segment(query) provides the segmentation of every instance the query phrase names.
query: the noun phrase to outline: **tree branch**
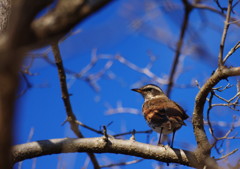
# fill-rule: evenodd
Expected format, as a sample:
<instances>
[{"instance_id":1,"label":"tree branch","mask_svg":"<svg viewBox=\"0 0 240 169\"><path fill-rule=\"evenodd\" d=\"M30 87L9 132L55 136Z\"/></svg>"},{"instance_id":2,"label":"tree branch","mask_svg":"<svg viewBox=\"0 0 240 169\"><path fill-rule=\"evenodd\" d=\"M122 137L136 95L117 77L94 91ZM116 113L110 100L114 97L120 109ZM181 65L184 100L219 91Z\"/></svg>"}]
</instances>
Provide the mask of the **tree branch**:
<instances>
[{"instance_id":1,"label":"tree branch","mask_svg":"<svg viewBox=\"0 0 240 169\"><path fill-rule=\"evenodd\" d=\"M111 0L100 0L96 1L76 0L71 0L70 2L65 0L60 0L54 9L44 16L34 21L31 26L39 42L44 43L61 38L77 24L81 21L82 21L90 15L94 13L111 2L113 1Z\"/></svg>"},{"instance_id":2,"label":"tree branch","mask_svg":"<svg viewBox=\"0 0 240 169\"><path fill-rule=\"evenodd\" d=\"M75 114L73 113L68 90L67 86L66 77L66 76L62 60L59 48L57 43L56 43L52 45L52 49L54 54L56 65L58 70L60 85L61 87L62 97L66 111L67 115L67 120L70 124L72 130L76 135L76 136L80 138L84 138L84 137L80 130L79 131L77 120ZM100 169L98 162L94 154L89 152L88 154L93 164L95 169Z\"/></svg>"},{"instance_id":3,"label":"tree branch","mask_svg":"<svg viewBox=\"0 0 240 169\"><path fill-rule=\"evenodd\" d=\"M218 58L218 67L221 69L223 66L223 56L224 46L227 34L227 33L230 23L229 23L232 10L232 1L234 0L229 0L228 3L228 7L227 12L226 19L224 23L224 27L221 40L219 53Z\"/></svg>"},{"instance_id":4,"label":"tree branch","mask_svg":"<svg viewBox=\"0 0 240 169\"><path fill-rule=\"evenodd\" d=\"M197 9L200 9L207 10L220 15L225 18L226 18L226 15L220 11L214 8L213 7L198 3L193 3L192 6ZM238 24L238 19L237 19L233 17L232 18L231 16L230 21L238 26L240 26L239 22Z\"/></svg>"},{"instance_id":5,"label":"tree branch","mask_svg":"<svg viewBox=\"0 0 240 169\"><path fill-rule=\"evenodd\" d=\"M236 76L240 75L240 67L226 68L224 66L222 70L217 69L214 74L210 77L200 90L195 99L195 103L194 108L192 123L193 123L194 132L198 147L197 149L197 153L199 158L204 158L201 160L205 161L204 157L204 155L206 159L210 154L211 148L212 147L207 138L206 133L204 129L203 116L203 110L207 95L211 92L212 88L221 80L231 76Z\"/></svg>"},{"instance_id":6,"label":"tree branch","mask_svg":"<svg viewBox=\"0 0 240 169\"><path fill-rule=\"evenodd\" d=\"M176 163L193 167L202 166L197 160L194 153L189 151L178 149L173 149L168 146L156 146L142 143L131 140L124 140L116 139L109 137L107 141L106 141L105 137L98 137L94 138L71 139L73 138L55 139L38 141L14 146L12 150L12 157L14 163L27 159L47 155L63 153L78 152L104 153L113 153L129 155L140 157L147 159L153 159L164 162L171 163Z\"/></svg>"},{"instance_id":7,"label":"tree branch","mask_svg":"<svg viewBox=\"0 0 240 169\"><path fill-rule=\"evenodd\" d=\"M193 8L192 7L187 0L182 0L185 8L184 19L181 27L181 31L179 37L179 39L177 43L177 47L174 58L173 64L171 69L170 76L168 81L168 85L166 93L168 97L169 96L170 96L171 91L174 84L174 77L177 70L178 62L179 64L179 59L181 52L181 51L183 44L185 34L187 30L189 19L190 14Z\"/></svg>"}]
</instances>

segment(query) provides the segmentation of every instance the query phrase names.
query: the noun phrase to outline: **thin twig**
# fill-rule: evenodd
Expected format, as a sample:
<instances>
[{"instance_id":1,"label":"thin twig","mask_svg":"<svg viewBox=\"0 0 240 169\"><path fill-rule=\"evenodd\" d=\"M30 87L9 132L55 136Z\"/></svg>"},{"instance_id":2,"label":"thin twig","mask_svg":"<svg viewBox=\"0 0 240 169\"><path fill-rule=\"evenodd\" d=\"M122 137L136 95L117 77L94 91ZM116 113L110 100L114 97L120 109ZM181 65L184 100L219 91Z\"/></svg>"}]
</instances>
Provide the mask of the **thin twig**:
<instances>
[{"instance_id":1,"label":"thin twig","mask_svg":"<svg viewBox=\"0 0 240 169\"><path fill-rule=\"evenodd\" d=\"M209 103L207 113L207 119L210 131L211 134L216 141L217 139L214 133L212 125L210 119L210 111L212 108L212 100L214 95L214 91L211 91L210 97L208 103Z\"/></svg>"},{"instance_id":2,"label":"thin twig","mask_svg":"<svg viewBox=\"0 0 240 169\"><path fill-rule=\"evenodd\" d=\"M223 61L223 65L231 55L239 48L240 48L240 40L228 53L225 57Z\"/></svg>"},{"instance_id":3,"label":"thin twig","mask_svg":"<svg viewBox=\"0 0 240 169\"><path fill-rule=\"evenodd\" d=\"M103 126L103 133L104 139L107 143L108 141L108 139L109 137L107 133L107 128L104 124Z\"/></svg>"},{"instance_id":4,"label":"thin twig","mask_svg":"<svg viewBox=\"0 0 240 169\"><path fill-rule=\"evenodd\" d=\"M214 8L213 7L198 3L193 3L192 5L194 8L206 10L213 12L220 15L225 18L226 18L226 15L218 10ZM240 26L240 24L238 22L240 21L233 17L230 18L231 24L233 23L239 26Z\"/></svg>"},{"instance_id":5,"label":"thin twig","mask_svg":"<svg viewBox=\"0 0 240 169\"><path fill-rule=\"evenodd\" d=\"M108 104L106 104L107 108L107 112L106 110L105 114L109 115L113 114L122 113L139 114L142 113L137 109L129 107L123 107L121 102L117 102L117 104L116 108L114 108L110 105Z\"/></svg>"},{"instance_id":6,"label":"thin twig","mask_svg":"<svg viewBox=\"0 0 240 169\"><path fill-rule=\"evenodd\" d=\"M66 111L67 115L67 120L70 124L72 130L76 135L76 136L80 138L84 138L83 134L81 132L78 127L78 125L76 122L77 120L75 114L73 113L71 104L68 90L66 80L66 76L65 71L62 60L60 52L58 45L58 43L54 43L53 45L52 43L52 49L54 56L56 64L58 70L60 85L61 87L62 97ZM95 169L100 169L98 162L94 154L89 152L86 154L88 154L93 164Z\"/></svg>"},{"instance_id":7,"label":"thin twig","mask_svg":"<svg viewBox=\"0 0 240 169\"><path fill-rule=\"evenodd\" d=\"M219 158L215 159L216 160L220 160L224 159L238 151L238 149L236 149L231 152Z\"/></svg>"},{"instance_id":8,"label":"thin twig","mask_svg":"<svg viewBox=\"0 0 240 169\"><path fill-rule=\"evenodd\" d=\"M223 66L223 55L225 42L227 34L227 33L230 23L229 24L232 8L232 1L234 0L229 0L228 3L228 7L227 12L226 19L224 23L224 27L221 40L220 44L220 48L218 58L218 66L220 70Z\"/></svg>"},{"instance_id":9,"label":"thin twig","mask_svg":"<svg viewBox=\"0 0 240 169\"><path fill-rule=\"evenodd\" d=\"M221 86L217 87L211 89L216 90L220 92L221 92L234 86L229 83L227 85L223 87L224 86Z\"/></svg>"},{"instance_id":10,"label":"thin twig","mask_svg":"<svg viewBox=\"0 0 240 169\"><path fill-rule=\"evenodd\" d=\"M218 0L214 0L219 8L220 8L222 13L225 13L223 12L227 10L227 8L222 7Z\"/></svg>"},{"instance_id":11,"label":"thin twig","mask_svg":"<svg viewBox=\"0 0 240 169\"><path fill-rule=\"evenodd\" d=\"M135 141L136 140L135 136L136 130L134 128L132 131L132 136L130 137L130 141L131 140Z\"/></svg>"},{"instance_id":12,"label":"thin twig","mask_svg":"<svg viewBox=\"0 0 240 169\"><path fill-rule=\"evenodd\" d=\"M22 96L31 88L32 88L32 85L26 76L23 72L20 72L21 76L22 74L23 79L26 84L26 88L25 88L17 95L17 99L18 98Z\"/></svg>"},{"instance_id":13,"label":"thin twig","mask_svg":"<svg viewBox=\"0 0 240 169\"><path fill-rule=\"evenodd\" d=\"M234 122L236 118L237 117L233 117L233 121L230 128L226 134L224 134L226 135L220 138L218 138L218 140L229 139L229 136L235 128L234 123ZM231 138L232 140L232 138L236 138L236 136L237 134Z\"/></svg>"},{"instance_id":14,"label":"thin twig","mask_svg":"<svg viewBox=\"0 0 240 169\"><path fill-rule=\"evenodd\" d=\"M152 72L149 68L149 64L148 63L147 67L141 68L129 61L122 56L120 55L116 55L115 59L119 61L121 63L127 66L133 70L135 70L135 71L143 74L149 77L150 78L154 79L158 84L168 84L167 80L162 78L161 78Z\"/></svg>"},{"instance_id":15,"label":"thin twig","mask_svg":"<svg viewBox=\"0 0 240 169\"><path fill-rule=\"evenodd\" d=\"M94 132L98 134L103 134L103 132L99 130L94 129L94 128L88 126L79 121L76 121L77 124L85 128Z\"/></svg>"},{"instance_id":16,"label":"thin twig","mask_svg":"<svg viewBox=\"0 0 240 169\"><path fill-rule=\"evenodd\" d=\"M125 135L128 135L134 133L131 131L129 132L127 132L113 135L113 137L117 137ZM135 131L135 134L146 133L152 133L152 130L148 130L144 131Z\"/></svg>"},{"instance_id":17,"label":"thin twig","mask_svg":"<svg viewBox=\"0 0 240 169\"><path fill-rule=\"evenodd\" d=\"M103 165L99 167L103 168L108 168L118 166L123 166L133 164L138 163L144 160L145 159L136 159L138 160L134 160L126 162L122 162L114 164Z\"/></svg>"}]
</instances>

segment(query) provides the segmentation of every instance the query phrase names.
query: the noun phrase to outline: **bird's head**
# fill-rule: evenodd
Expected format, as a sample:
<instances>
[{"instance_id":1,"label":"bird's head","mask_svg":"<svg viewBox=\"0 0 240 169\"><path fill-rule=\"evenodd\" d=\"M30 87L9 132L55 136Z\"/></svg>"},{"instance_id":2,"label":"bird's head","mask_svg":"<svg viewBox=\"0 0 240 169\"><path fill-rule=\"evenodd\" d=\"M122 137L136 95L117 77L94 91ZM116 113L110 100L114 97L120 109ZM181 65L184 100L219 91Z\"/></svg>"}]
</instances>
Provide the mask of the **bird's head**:
<instances>
[{"instance_id":1,"label":"bird's head","mask_svg":"<svg viewBox=\"0 0 240 169\"><path fill-rule=\"evenodd\" d=\"M140 88L131 89L134 91L139 93L144 97L145 101L148 100L159 97L164 95L165 97L165 95L161 88L157 86L152 84L149 84L144 86Z\"/></svg>"}]
</instances>

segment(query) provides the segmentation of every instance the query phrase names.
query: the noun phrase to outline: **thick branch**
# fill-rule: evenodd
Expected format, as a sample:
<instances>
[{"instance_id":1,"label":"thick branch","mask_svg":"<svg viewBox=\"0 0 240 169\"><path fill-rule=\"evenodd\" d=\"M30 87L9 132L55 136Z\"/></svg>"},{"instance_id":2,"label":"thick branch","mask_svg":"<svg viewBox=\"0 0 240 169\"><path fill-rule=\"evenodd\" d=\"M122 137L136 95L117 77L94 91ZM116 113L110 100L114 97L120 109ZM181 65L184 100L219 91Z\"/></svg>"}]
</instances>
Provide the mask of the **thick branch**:
<instances>
[{"instance_id":1,"label":"thick branch","mask_svg":"<svg viewBox=\"0 0 240 169\"><path fill-rule=\"evenodd\" d=\"M44 43L48 40L58 39L65 35L69 31L78 23L108 4L108 3L112 1L113 0L105 0L91 1L91 2L84 0L71 0L71 2L64 0L60 0L55 8L46 15L36 20L32 23L32 28L39 41L44 41Z\"/></svg>"},{"instance_id":2,"label":"thick branch","mask_svg":"<svg viewBox=\"0 0 240 169\"><path fill-rule=\"evenodd\" d=\"M17 51L20 45L19 41L28 38L26 31L21 31L27 27L21 27L24 22L27 26L32 19L27 16L23 16L19 18L20 14L17 12L21 11L21 6L29 4L23 0L15 1L12 6L10 0L8 1L1 1L0 6L1 20L0 47L0 160L0 169L11 169L10 158L10 151L13 138L13 123L15 107L15 100L19 82L18 79L18 75L22 61L24 56L24 52ZM19 6L16 4L22 4ZM31 7L35 4L38 3L34 3ZM11 10L15 12L11 12Z\"/></svg>"},{"instance_id":3,"label":"thick branch","mask_svg":"<svg viewBox=\"0 0 240 169\"><path fill-rule=\"evenodd\" d=\"M231 76L236 76L240 75L240 67L228 68L223 67L223 69L222 70L218 69L216 71L207 81L204 85L200 90L195 99L195 104L194 109L192 122L193 124L194 132L198 146L197 153L198 151L199 157L199 158L210 155L211 146L206 135L206 133L204 129L203 118L203 110L207 95L211 92L212 88L221 80Z\"/></svg>"},{"instance_id":4,"label":"thick branch","mask_svg":"<svg viewBox=\"0 0 240 169\"><path fill-rule=\"evenodd\" d=\"M6 30L8 23L9 18L11 9L11 5L10 0L1 0L0 3L0 14L1 12L0 19L0 34L3 34Z\"/></svg>"},{"instance_id":5,"label":"thick branch","mask_svg":"<svg viewBox=\"0 0 240 169\"><path fill-rule=\"evenodd\" d=\"M28 143L14 146L12 151L13 161L15 163L27 159L41 156L61 153L80 152L103 153L113 153L129 155L140 157L148 159L153 159L164 162L171 163L176 163L193 167L199 166L203 165L198 163L194 153L189 151L177 149L172 149L169 147L156 146L142 143L131 140L124 140L116 139L108 137L107 141L105 137L98 137L96 138L70 139L71 138L61 139L56 139L46 140Z\"/></svg>"}]
</instances>

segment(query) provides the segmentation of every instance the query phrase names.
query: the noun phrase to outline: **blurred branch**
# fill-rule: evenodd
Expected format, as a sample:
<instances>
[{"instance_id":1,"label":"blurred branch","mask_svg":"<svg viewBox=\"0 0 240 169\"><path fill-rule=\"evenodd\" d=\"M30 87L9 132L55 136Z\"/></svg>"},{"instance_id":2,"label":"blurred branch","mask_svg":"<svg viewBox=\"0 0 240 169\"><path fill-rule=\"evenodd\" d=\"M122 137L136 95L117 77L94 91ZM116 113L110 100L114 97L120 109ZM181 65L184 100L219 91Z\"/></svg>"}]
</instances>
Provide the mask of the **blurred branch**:
<instances>
[{"instance_id":1,"label":"blurred branch","mask_svg":"<svg viewBox=\"0 0 240 169\"><path fill-rule=\"evenodd\" d=\"M38 41L38 42L45 43L48 41L50 41L62 38L64 35L78 23L86 18L90 15L96 12L103 7L113 1L111 0L100 0L96 1L78 0L71 0L71 3L68 2L70 1L60 0L57 4L54 9L53 9L48 13L44 16L34 21L31 26L34 31L35 34Z\"/></svg>"},{"instance_id":2,"label":"blurred branch","mask_svg":"<svg viewBox=\"0 0 240 169\"><path fill-rule=\"evenodd\" d=\"M227 8L222 7L218 0L214 0L217 5L221 10L221 13L224 13L224 11L227 11Z\"/></svg>"},{"instance_id":3,"label":"blurred branch","mask_svg":"<svg viewBox=\"0 0 240 169\"><path fill-rule=\"evenodd\" d=\"M73 139L69 138L45 140L23 144L14 146L12 152L13 162L15 163L23 160L41 156L46 155L63 153L78 152L104 153L113 153L129 155L135 156L147 159L152 159L157 160L163 162L169 162L176 163L193 167L200 166L204 166L200 162L199 164L194 152L189 151L180 149L173 149L167 146L156 146L142 143L131 140L125 140L115 139L109 136L107 142L104 137L97 137L95 138L91 138Z\"/></svg>"},{"instance_id":4,"label":"blurred branch","mask_svg":"<svg viewBox=\"0 0 240 169\"><path fill-rule=\"evenodd\" d=\"M70 3L63 0L59 2L53 10L45 16L33 22L37 14L53 1L49 0L43 0L33 4L31 0L21 0L16 2L13 14L10 21L11 24L5 37L1 39L0 49L1 57L1 69L0 76L5 78L0 78L1 86L7 86L7 88L1 91L1 96L6 100L2 102L2 97L1 100L1 111L8 116L2 116L0 119L9 124L7 126L0 122L4 129L2 133L2 126L0 126L0 133L6 137L0 145L4 147L1 151L4 155L3 157L0 153L1 161L7 164L9 160L8 157L8 148L11 143L11 123L13 112L15 96L18 83L17 78L17 73L21 64L25 52L18 52L24 48L24 51L29 50L39 45L45 45L54 39L58 39L60 38L75 25L80 21L84 19L91 14L95 12L110 1L105 0L99 1L82 1L72 0ZM67 94L62 87L63 95L63 99L70 123L76 119L71 109L70 104L68 92ZM82 136L81 132L76 130L77 126L73 124L72 129L78 136ZM65 80L66 77L60 75L60 80ZM9 168L7 165L2 167L1 163L0 168ZM15 52L8 52L11 50Z\"/></svg>"},{"instance_id":5,"label":"blurred branch","mask_svg":"<svg viewBox=\"0 0 240 169\"><path fill-rule=\"evenodd\" d=\"M1 11L0 20L0 34L1 34L5 33L8 23L10 14L11 12L11 6L12 6L10 2L12 1L8 0L1 0L0 3L0 13Z\"/></svg>"},{"instance_id":6,"label":"blurred branch","mask_svg":"<svg viewBox=\"0 0 240 169\"><path fill-rule=\"evenodd\" d=\"M111 78L110 75L107 74L107 71L112 67L113 63L113 58L111 55L97 54L97 50L95 49L92 50L91 58L90 62L78 72L75 72L70 69L66 68L64 68L66 73L68 74L75 79L80 79L84 81L89 84L89 85L94 91L99 92L100 90L100 88L98 84L99 79L101 79L104 75L108 75L108 77ZM49 53L51 52L48 47L43 53L36 53L30 54L30 57L33 58L41 58L43 59L52 66L56 66L54 62L49 57ZM108 60L102 68L95 73L91 73L91 71L100 60L103 60L101 59L106 59Z\"/></svg>"},{"instance_id":7,"label":"blurred branch","mask_svg":"<svg viewBox=\"0 0 240 169\"><path fill-rule=\"evenodd\" d=\"M140 114L141 112L137 109L129 107L125 107L121 105L123 104L121 102L117 102L117 106L116 108L112 108L112 106L107 104L107 111L106 109L105 114L110 115L120 113L125 113L136 114Z\"/></svg>"},{"instance_id":8,"label":"blurred branch","mask_svg":"<svg viewBox=\"0 0 240 169\"><path fill-rule=\"evenodd\" d=\"M149 77L150 78L154 79L158 84L168 84L167 80L162 78L160 78L156 75L150 70L149 64L148 63L147 67L143 68L141 68L129 61L122 56L120 55L116 55L115 59L116 57L116 61L117 60L121 63L127 66L133 70L135 70L135 71L143 74Z\"/></svg>"},{"instance_id":9,"label":"blurred branch","mask_svg":"<svg viewBox=\"0 0 240 169\"><path fill-rule=\"evenodd\" d=\"M0 157L0 169L7 169L11 168L10 163L10 156L9 158L10 147L12 143L12 131L13 125L12 120L14 117L14 111L16 95L19 82L18 79L18 73L26 52L34 48L48 44L54 39L59 39L62 37L79 22L83 20L88 16L94 13L112 0L101 0L82 3L84 1L72 0L70 4L69 1L61 0L50 13L45 16L34 21L36 15L48 5L56 2L52 0L43 0L34 2L31 0L17 0L19 1L1 1L1 5L0 9L1 14L0 23L1 21L0 54L0 89L1 93L0 98ZM11 2L15 5L11 6Z\"/></svg>"},{"instance_id":10,"label":"blurred branch","mask_svg":"<svg viewBox=\"0 0 240 169\"><path fill-rule=\"evenodd\" d=\"M226 18L226 15L220 11L210 6L198 3L195 3L191 4L193 8L202 9L210 11L220 15L225 18ZM233 23L239 26L240 26L239 22L238 24L239 20L233 17L230 17L231 24L232 23Z\"/></svg>"},{"instance_id":11,"label":"blurred branch","mask_svg":"<svg viewBox=\"0 0 240 169\"><path fill-rule=\"evenodd\" d=\"M28 3L22 0L16 1L13 6L11 3L12 1L4 0L0 2L0 10L1 15L0 20L0 32L0 70L0 160L0 169L8 169L12 168L10 156L11 146L13 143L13 133L14 125L13 121L15 113L15 103L19 82L19 73L21 66L25 53L25 51L19 51L18 49L21 45L18 41L23 41L28 37L26 31L22 31L22 25L24 24L28 25L32 20L29 16L23 17L20 19L17 15L19 14L19 10L12 10L17 8L15 5L23 3L24 5L28 6ZM45 6L45 2L41 1L38 2L43 6ZM27 12L31 13L32 11L30 7ZM32 7L34 7L37 3L33 3ZM19 21L23 18L25 18L21 21Z\"/></svg>"},{"instance_id":12,"label":"blurred branch","mask_svg":"<svg viewBox=\"0 0 240 169\"><path fill-rule=\"evenodd\" d=\"M61 87L62 97L66 111L67 115L67 120L70 124L72 130L75 134L76 136L80 138L84 138L84 137L80 130L79 131L77 120L75 114L73 113L69 95L67 87L66 78L66 76L62 60L59 48L57 43L53 43L55 44L52 44L52 49L54 54L56 65L58 70L60 85ZM94 154L89 152L88 154L93 164L95 169L100 169L98 162Z\"/></svg>"},{"instance_id":13,"label":"blurred branch","mask_svg":"<svg viewBox=\"0 0 240 169\"><path fill-rule=\"evenodd\" d=\"M192 7L187 0L182 0L182 2L184 5L185 10L184 11L184 18L182 23L181 30L179 37L179 39L177 43L177 46L175 54L174 59L171 70L169 79L168 80L168 85L166 93L167 96L170 96L172 88L174 85L174 80L175 74L177 70L177 67L179 62L179 58L181 54L181 50L183 46L184 37L187 30L189 19L189 17L193 8Z\"/></svg>"},{"instance_id":14,"label":"blurred branch","mask_svg":"<svg viewBox=\"0 0 240 169\"><path fill-rule=\"evenodd\" d=\"M32 85L24 73L20 72L22 73L20 73L23 78L24 81L26 85L26 87L24 87L24 90L23 88L17 96L17 98L21 97L22 96L31 88L32 88Z\"/></svg>"},{"instance_id":15,"label":"blurred branch","mask_svg":"<svg viewBox=\"0 0 240 169\"><path fill-rule=\"evenodd\" d=\"M238 149L234 149L234 150L227 154L221 157L216 159L216 160L220 160L224 159L238 151Z\"/></svg>"},{"instance_id":16,"label":"blurred branch","mask_svg":"<svg viewBox=\"0 0 240 169\"><path fill-rule=\"evenodd\" d=\"M124 166L138 163L144 160L145 159L139 159L130 161L126 162L122 162L113 164L103 165L99 167L103 168L106 168L118 166Z\"/></svg>"},{"instance_id":17,"label":"blurred branch","mask_svg":"<svg viewBox=\"0 0 240 169\"><path fill-rule=\"evenodd\" d=\"M233 121L231 124L231 127L230 128L227 132L223 137L217 138L217 140L231 139L239 139L240 137L236 137L237 133L235 136L229 137L229 136L233 131L235 128L234 121L236 120L236 116L235 118L234 116Z\"/></svg>"}]
</instances>

